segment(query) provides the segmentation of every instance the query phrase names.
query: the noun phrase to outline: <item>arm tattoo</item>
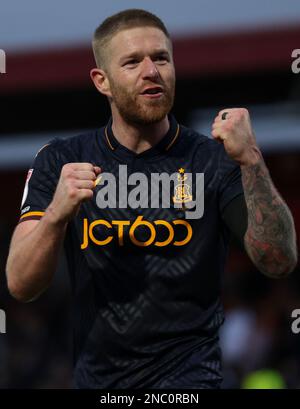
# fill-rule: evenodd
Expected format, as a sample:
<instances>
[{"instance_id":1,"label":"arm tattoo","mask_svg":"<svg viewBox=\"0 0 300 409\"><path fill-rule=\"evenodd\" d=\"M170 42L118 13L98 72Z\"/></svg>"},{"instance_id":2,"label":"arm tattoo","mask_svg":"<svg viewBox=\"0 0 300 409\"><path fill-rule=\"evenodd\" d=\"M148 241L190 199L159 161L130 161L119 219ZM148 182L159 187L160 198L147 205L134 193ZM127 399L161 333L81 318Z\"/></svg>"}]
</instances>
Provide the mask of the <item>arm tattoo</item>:
<instances>
[{"instance_id":1,"label":"arm tattoo","mask_svg":"<svg viewBox=\"0 0 300 409\"><path fill-rule=\"evenodd\" d=\"M247 207L248 215L248 227L244 239L245 247L250 258L259 270L270 277L276 278L280 278L285 276L295 268L297 261L297 256L296 237L293 218L286 204L277 191L272 181L267 168L262 158L255 165L241 166L242 180Z\"/></svg>"}]
</instances>

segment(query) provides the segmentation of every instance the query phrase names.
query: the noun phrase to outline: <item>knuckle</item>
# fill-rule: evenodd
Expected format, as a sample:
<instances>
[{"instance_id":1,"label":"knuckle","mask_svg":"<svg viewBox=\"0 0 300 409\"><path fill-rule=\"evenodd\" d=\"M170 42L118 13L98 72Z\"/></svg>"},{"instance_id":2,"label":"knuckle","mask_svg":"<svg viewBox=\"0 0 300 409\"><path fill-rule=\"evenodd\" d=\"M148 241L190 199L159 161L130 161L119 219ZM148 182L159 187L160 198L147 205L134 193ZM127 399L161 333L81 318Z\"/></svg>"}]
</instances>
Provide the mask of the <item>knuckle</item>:
<instances>
[{"instance_id":1,"label":"knuckle","mask_svg":"<svg viewBox=\"0 0 300 409\"><path fill-rule=\"evenodd\" d=\"M85 165L85 169L91 172L93 171L93 165L89 163L86 163Z\"/></svg>"},{"instance_id":2,"label":"knuckle","mask_svg":"<svg viewBox=\"0 0 300 409\"><path fill-rule=\"evenodd\" d=\"M93 196L93 191L90 189L85 189L82 194L82 198L85 199L91 199Z\"/></svg>"},{"instance_id":3,"label":"knuckle","mask_svg":"<svg viewBox=\"0 0 300 409\"><path fill-rule=\"evenodd\" d=\"M63 166L64 171L68 171L73 169L74 165L73 163L67 163L64 165Z\"/></svg>"},{"instance_id":4,"label":"knuckle","mask_svg":"<svg viewBox=\"0 0 300 409\"><path fill-rule=\"evenodd\" d=\"M70 187L68 191L68 196L72 199L76 198L77 194L77 189L73 187Z\"/></svg>"},{"instance_id":5,"label":"knuckle","mask_svg":"<svg viewBox=\"0 0 300 409\"><path fill-rule=\"evenodd\" d=\"M239 108L239 110L237 112L237 118L239 118L239 119L247 115L248 115L248 110L245 108Z\"/></svg>"},{"instance_id":6,"label":"knuckle","mask_svg":"<svg viewBox=\"0 0 300 409\"><path fill-rule=\"evenodd\" d=\"M65 174L67 173L69 168L67 163L66 165L65 163L65 166L64 164L61 170L61 174L63 175L67 175Z\"/></svg>"},{"instance_id":7,"label":"knuckle","mask_svg":"<svg viewBox=\"0 0 300 409\"><path fill-rule=\"evenodd\" d=\"M67 167L63 169L63 174L64 178L67 178L68 179L73 177L74 173L72 169L73 168Z\"/></svg>"}]
</instances>

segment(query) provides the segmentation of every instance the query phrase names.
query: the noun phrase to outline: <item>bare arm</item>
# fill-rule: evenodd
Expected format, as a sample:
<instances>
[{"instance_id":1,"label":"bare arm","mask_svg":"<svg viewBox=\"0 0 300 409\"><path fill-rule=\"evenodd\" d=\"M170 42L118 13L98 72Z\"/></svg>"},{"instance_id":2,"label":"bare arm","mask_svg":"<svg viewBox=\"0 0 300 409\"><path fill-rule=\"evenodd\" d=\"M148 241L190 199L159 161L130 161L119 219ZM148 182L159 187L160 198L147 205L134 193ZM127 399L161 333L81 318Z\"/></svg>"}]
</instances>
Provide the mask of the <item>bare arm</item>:
<instances>
[{"instance_id":1,"label":"bare arm","mask_svg":"<svg viewBox=\"0 0 300 409\"><path fill-rule=\"evenodd\" d=\"M65 235L68 222L76 215L82 202L91 199L93 195L94 183L96 177L100 172L100 168L87 163L71 163L63 166L53 199L41 220L30 220L22 222L16 228L11 243L6 268L8 287L12 295L19 300L25 302L33 300L43 292L49 285L53 275L56 269L60 252Z\"/></svg>"},{"instance_id":2,"label":"bare arm","mask_svg":"<svg viewBox=\"0 0 300 409\"><path fill-rule=\"evenodd\" d=\"M8 287L12 295L20 301L27 302L33 300L47 288L50 283L57 266L60 251L65 234L67 224L63 224L55 223L51 218L51 213L47 211L45 215L40 221L34 220L24 221L17 226L13 235L6 267Z\"/></svg>"},{"instance_id":3,"label":"bare arm","mask_svg":"<svg viewBox=\"0 0 300 409\"><path fill-rule=\"evenodd\" d=\"M292 216L286 204L277 191L270 177L269 173L257 144L251 125L248 111L243 108L234 108L220 111L212 126L212 134L215 139L222 142L228 155L240 164L243 185L248 217L248 227L244 239L246 251L253 262L261 272L273 278L280 278L293 271L297 263L296 233Z\"/></svg>"},{"instance_id":4,"label":"bare arm","mask_svg":"<svg viewBox=\"0 0 300 409\"><path fill-rule=\"evenodd\" d=\"M248 228L244 237L245 247L249 256L260 271L269 276L275 278L279 278L284 276L291 272L295 268L297 261L297 257L296 234L293 219L288 207L277 191L271 179L267 168L261 156L257 155L257 160L252 164L245 166L241 166L242 178L246 203L248 212Z\"/></svg>"}]
</instances>

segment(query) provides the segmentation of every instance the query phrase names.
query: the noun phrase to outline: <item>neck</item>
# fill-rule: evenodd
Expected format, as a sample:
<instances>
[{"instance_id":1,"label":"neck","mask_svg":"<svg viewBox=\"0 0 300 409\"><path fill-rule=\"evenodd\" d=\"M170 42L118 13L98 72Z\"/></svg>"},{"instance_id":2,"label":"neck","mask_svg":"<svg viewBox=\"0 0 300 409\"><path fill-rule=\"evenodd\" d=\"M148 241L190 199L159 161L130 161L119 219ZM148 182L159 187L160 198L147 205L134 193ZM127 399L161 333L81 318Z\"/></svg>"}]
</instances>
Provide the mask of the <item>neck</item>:
<instances>
[{"instance_id":1,"label":"neck","mask_svg":"<svg viewBox=\"0 0 300 409\"><path fill-rule=\"evenodd\" d=\"M118 141L121 144L132 151L138 154L154 146L165 136L169 129L170 124L167 116L159 122L152 124L142 125L129 123L124 120L120 115L113 115L112 130L115 137Z\"/></svg>"}]
</instances>

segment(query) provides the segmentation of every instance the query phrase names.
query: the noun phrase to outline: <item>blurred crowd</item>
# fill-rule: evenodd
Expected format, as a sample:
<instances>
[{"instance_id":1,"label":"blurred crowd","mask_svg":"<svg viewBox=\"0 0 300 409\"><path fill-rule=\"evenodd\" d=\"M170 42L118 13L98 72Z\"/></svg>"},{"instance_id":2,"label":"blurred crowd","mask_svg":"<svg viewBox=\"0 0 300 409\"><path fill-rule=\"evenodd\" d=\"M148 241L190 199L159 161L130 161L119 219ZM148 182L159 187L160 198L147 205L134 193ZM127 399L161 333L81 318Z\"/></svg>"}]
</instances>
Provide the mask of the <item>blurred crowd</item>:
<instances>
[{"instance_id":1,"label":"blurred crowd","mask_svg":"<svg viewBox=\"0 0 300 409\"><path fill-rule=\"evenodd\" d=\"M290 277L280 280L272 280L265 277L253 268L251 264L238 248L233 247L223 282L223 298L226 314L226 320L220 335L223 352L224 370L224 388L249 388L253 387L282 388L300 388L300 336L292 332L291 326L293 319L290 315L294 309L300 308L300 278L296 270ZM0 308L6 311L6 334L0 334L0 388L72 388L71 374L72 370L72 338L70 306L71 302L69 281L65 267L62 263L49 290L35 302L26 304L18 303L7 292L4 270L10 238L13 227L2 223L0 227L1 240L0 263L1 273L0 298Z\"/></svg>"},{"instance_id":2,"label":"blurred crowd","mask_svg":"<svg viewBox=\"0 0 300 409\"><path fill-rule=\"evenodd\" d=\"M246 260L245 265L240 261L238 268L227 270L224 281L223 301L225 305L226 320L222 328L220 336L223 353L224 377L223 388L243 388L250 387L259 388L261 380L265 382L267 388L300 388L300 335L292 332L292 322L296 319L292 317L292 310L300 308L300 286L299 267L286 279L269 279L259 272ZM231 258L231 265L241 257L241 261L247 257L241 255Z\"/></svg>"},{"instance_id":3,"label":"blurred crowd","mask_svg":"<svg viewBox=\"0 0 300 409\"><path fill-rule=\"evenodd\" d=\"M13 299L8 293L4 270L10 239L13 227L1 224L0 229L1 239L0 262L1 277L0 282L0 308L6 312L6 334L0 334L0 388L71 388L72 355L72 341L69 279L62 260L51 286L39 299L31 303L21 303Z\"/></svg>"}]
</instances>

